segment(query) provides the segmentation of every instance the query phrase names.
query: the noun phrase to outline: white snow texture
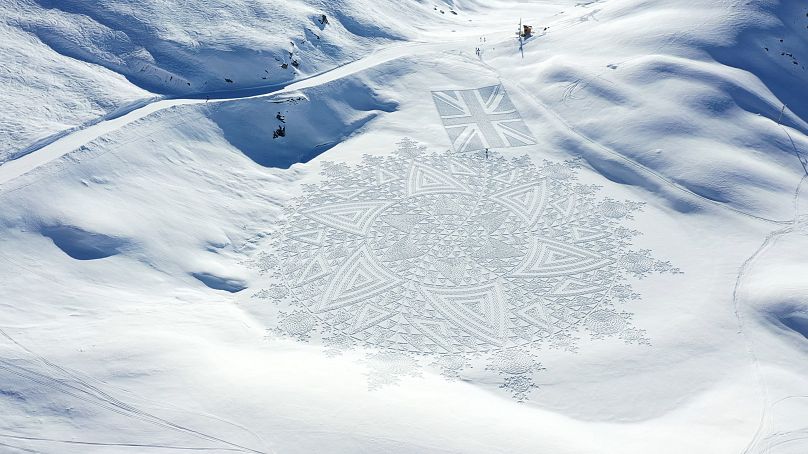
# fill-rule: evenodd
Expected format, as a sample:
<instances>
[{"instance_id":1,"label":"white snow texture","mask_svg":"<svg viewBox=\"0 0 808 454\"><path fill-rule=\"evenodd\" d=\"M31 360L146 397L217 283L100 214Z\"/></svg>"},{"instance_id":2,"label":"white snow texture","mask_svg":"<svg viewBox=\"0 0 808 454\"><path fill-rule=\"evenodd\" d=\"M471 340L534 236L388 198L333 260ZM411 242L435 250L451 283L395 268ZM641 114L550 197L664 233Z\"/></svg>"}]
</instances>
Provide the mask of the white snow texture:
<instances>
[{"instance_id":1,"label":"white snow texture","mask_svg":"<svg viewBox=\"0 0 808 454\"><path fill-rule=\"evenodd\" d=\"M798 454L808 452L808 30L808 4L794 0L437 0L6 0L0 8L0 453L538 453Z\"/></svg>"}]
</instances>

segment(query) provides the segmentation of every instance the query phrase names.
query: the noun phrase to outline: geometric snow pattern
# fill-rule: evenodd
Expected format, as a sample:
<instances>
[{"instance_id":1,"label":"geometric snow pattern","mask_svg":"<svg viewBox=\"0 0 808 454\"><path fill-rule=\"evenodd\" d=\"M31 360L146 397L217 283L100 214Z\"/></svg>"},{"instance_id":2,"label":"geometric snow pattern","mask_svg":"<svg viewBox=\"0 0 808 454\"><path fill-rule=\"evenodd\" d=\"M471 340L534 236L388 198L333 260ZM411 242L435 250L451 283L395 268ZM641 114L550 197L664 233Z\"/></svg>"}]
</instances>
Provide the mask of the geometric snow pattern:
<instances>
[{"instance_id":1,"label":"geometric snow pattern","mask_svg":"<svg viewBox=\"0 0 808 454\"><path fill-rule=\"evenodd\" d=\"M316 308L318 312L327 311L346 306L355 305L361 305L375 296L397 285L397 278L374 261L365 247L360 247L356 252L346 259L342 266L333 276L325 290L320 297L320 301Z\"/></svg>"},{"instance_id":2,"label":"geometric snow pattern","mask_svg":"<svg viewBox=\"0 0 808 454\"><path fill-rule=\"evenodd\" d=\"M536 144L535 140L501 84L477 89L463 90L445 90L432 92L433 100L455 151L462 152L481 150L485 148L496 148L515 147Z\"/></svg>"},{"instance_id":3,"label":"geometric snow pattern","mask_svg":"<svg viewBox=\"0 0 808 454\"><path fill-rule=\"evenodd\" d=\"M278 302L278 308L268 320L276 333L300 339L317 340L338 349L360 346L387 352L373 358L374 367L384 369L379 361L388 359L399 365L411 363L396 354L435 358L445 375L457 378L468 364L496 356L495 369L509 358L526 358L540 346L575 351L580 332L587 332L595 339L614 335L630 342L646 342L643 330L632 328L630 314L617 310L617 304L637 297L628 280L658 271L676 271L666 262L654 261L648 251L630 251L630 241L637 233L622 225L641 204L597 197L598 187L577 183L575 162L533 164L527 157L508 160L492 150L487 158L474 153L429 153L406 138L395 153L384 157L366 156L359 166L323 163L323 183L304 187L303 195L291 203L275 233L262 237L260 266L268 282L254 296ZM530 374L511 377L510 372L527 368L507 363L505 386L521 399L534 387Z\"/></svg>"},{"instance_id":4,"label":"geometric snow pattern","mask_svg":"<svg viewBox=\"0 0 808 454\"><path fill-rule=\"evenodd\" d=\"M510 188L491 196L492 199L510 208L516 213L522 216L528 224L533 225L541 220L547 200L547 194L546 181L530 182L515 188Z\"/></svg>"},{"instance_id":5,"label":"geometric snow pattern","mask_svg":"<svg viewBox=\"0 0 808 454\"><path fill-rule=\"evenodd\" d=\"M519 277L534 277L567 276L603 268L614 262L610 258L597 252L592 252L584 248L548 239L537 238L533 243L525 261L512 274Z\"/></svg>"},{"instance_id":6,"label":"geometric snow pattern","mask_svg":"<svg viewBox=\"0 0 808 454\"><path fill-rule=\"evenodd\" d=\"M359 202L350 202L336 203L325 206L309 208L301 212L311 218L338 229L353 233L361 234L365 232L369 223L373 221L374 216L384 209L387 204L386 202L370 201L363 201Z\"/></svg>"},{"instance_id":7,"label":"geometric snow pattern","mask_svg":"<svg viewBox=\"0 0 808 454\"><path fill-rule=\"evenodd\" d=\"M453 288L449 289L438 288L427 290L424 295L433 307L442 314L443 318L461 330L467 331L469 335L484 339L494 345L502 345L505 341L506 314L504 293L497 282L489 284L458 289Z\"/></svg>"}]
</instances>

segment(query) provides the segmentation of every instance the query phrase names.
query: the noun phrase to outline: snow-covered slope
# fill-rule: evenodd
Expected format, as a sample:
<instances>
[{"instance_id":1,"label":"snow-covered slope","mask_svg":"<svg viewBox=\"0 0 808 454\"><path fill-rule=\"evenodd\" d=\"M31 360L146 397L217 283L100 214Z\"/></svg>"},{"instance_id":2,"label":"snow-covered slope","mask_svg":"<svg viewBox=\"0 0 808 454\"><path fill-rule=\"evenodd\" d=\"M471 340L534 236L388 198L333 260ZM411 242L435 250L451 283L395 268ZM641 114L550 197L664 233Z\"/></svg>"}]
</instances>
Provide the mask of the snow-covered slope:
<instances>
[{"instance_id":1,"label":"snow-covered slope","mask_svg":"<svg viewBox=\"0 0 808 454\"><path fill-rule=\"evenodd\" d=\"M132 85L122 76L114 72L88 63L67 58L44 44L35 37L11 26L4 21L0 23L0 53L3 62L0 66L0 102L4 107L0 113L0 121L3 131L0 141L0 163L25 153L25 148L48 136L71 128L112 111L136 100L154 96L148 92ZM4 19L10 16L11 5L3 3L1 15Z\"/></svg>"},{"instance_id":2,"label":"snow-covered slope","mask_svg":"<svg viewBox=\"0 0 808 454\"><path fill-rule=\"evenodd\" d=\"M0 101L8 107L0 115L0 123L11 133L0 141L0 162L29 151L43 139L157 94L205 96L211 92L261 86L272 86L317 73L361 57L374 48L405 39L417 39L419 31L426 25L456 26L460 16L447 10L442 14L424 2L314 1L268 1L242 0L222 2L198 1L168 2L10 0L0 6L4 83ZM29 110L24 119L15 114L22 109Z\"/></svg>"},{"instance_id":3,"label":"snow-covered slope","mask_svg":"<svg viewBox=\"0 0 808 454\"><path fill-rule=\"evenodd\" d=\"M808 129L803 109L808 102L802 89L808 74L802 67L784 63L779 50L793 47L794 56L804 53L808 22L804 8L775 8L770 3L742 5L725 2L613 2L599 8L598 3L588 6L591 21L581 25L526 42L524 65L513 67L493 57L489 63L520 83L544 104L553 105L553 111L582 137L595 142L602 151L619 154L657 173L678 186L748 213L775 219L789 219L793 210L789 198L774 202L772 195L792 192L804 172L795 155L794 145L777 125L777 121L804 136ZM634 178L633 184L650 185L659 178L641 174L636 176L620 175L615 178ZM574 20L559 23L559 27L570 27ZM615 41L613 46L591 44ZM517 77L528 72L536 76ZM778 36L790 45L780 44Z\"/></svg>"},{"instance_id":4,"label":"snow-covered slope","mask_svg":"<svg viewBox=\"0 0 808 454\"><path fill-rule=\"evenodd\" d=\"M141 89L173 96L77 131L0 165L0 448L18 452L296 452L804 453L808 411L806 254L808 123L804 62L808 63L808 8L796 2L634 0L526 2L455 2L451 5L411 2L236 2L218 7L210 2L91 2L19 3L3 30L57 51L8 45L24 67L69 60L73 73L58 76L79 85L110 77L95 90L76 89L76 97L97 102L121 84L142 100ZM30 91L62 126L96 118L90 108L68 115L41 85L3 78L18 93ZM153 57L149 71L170 73L168 84L132 72L124 57L139 45ZM302 65L260 76L264 60L283 55L291 38ZM40 112L16 107L7 121L34 124ZM335 47L310 48L295 40L314 32ZM514 33L519 19L535 28L521 46ZM207 81L212 99L192 88ZM315 22L322 10L330 20L323 29ZM198 25L213 16L220 18L204 31ZM192 84L171 86L174 77Z\"/></svg>"}]
</instances>

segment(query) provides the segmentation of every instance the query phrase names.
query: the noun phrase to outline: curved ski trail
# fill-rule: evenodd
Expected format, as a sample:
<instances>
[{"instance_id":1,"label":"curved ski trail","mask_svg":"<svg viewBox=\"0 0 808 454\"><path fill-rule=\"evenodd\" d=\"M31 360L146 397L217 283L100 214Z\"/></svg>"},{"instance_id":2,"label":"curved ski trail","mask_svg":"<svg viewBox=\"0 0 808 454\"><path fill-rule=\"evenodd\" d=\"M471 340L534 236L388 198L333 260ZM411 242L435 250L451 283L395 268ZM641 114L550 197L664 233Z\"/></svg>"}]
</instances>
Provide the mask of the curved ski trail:
<instances>
[{"instance_id":1,"label":"curved ski trail","mask_svg":"<svg viewBox=\"0 0 808 454\"><path fill-rule=\"evenodd\" d=\"M86 127L75 130L13 160L0 164L0 186L41 166L59 158L102 136L112 132L156 112L173 107L186 105L218 103L232 101L276 96L322 85L415 53L444 49L451 46L452 42L433 43L411 42L404 44L384 48L362 58L310 77L293 82L285 86L267 86L197 94L189 98L159 98L146 101L144 105L131 110L120 116L96 122L90 122Z\"/></svg>"}]
</instances>

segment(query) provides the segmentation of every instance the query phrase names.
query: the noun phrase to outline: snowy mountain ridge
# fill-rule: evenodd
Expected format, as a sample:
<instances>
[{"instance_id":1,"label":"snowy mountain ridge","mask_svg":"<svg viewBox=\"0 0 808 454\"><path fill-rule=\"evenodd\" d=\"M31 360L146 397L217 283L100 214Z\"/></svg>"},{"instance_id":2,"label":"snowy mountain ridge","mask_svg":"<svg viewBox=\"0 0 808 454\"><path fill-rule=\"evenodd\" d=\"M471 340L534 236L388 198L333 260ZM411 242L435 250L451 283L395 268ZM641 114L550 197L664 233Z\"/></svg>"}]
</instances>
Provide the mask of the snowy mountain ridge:
<instances>
[{"instance_id":1,"label":"snowy mountain ridge","mask_svg":"<svg viewBox=\"0 0 808 454\"><path fill-rule=\"evenodd\" d=\"M457 23L456 15L442 14L423 4L391 2L384 5L373 2L270 2L262 1L216 2L105 2L13 0L3 6L4 60L17 63L9 71L4 88L7 118L0 119L12 134L0 146L0 161L45 137L154 95L187 96L245 87L276 86L323 71L358 58L379 45L414 37L421 26L398 18L413 15L428 24ZM41 113L34 119L52 123L55 116L67 124L24 124L10 113L23 103ZM361 11L360 15L345 16L344 11Z\"/></svg>"}]
</instances>

